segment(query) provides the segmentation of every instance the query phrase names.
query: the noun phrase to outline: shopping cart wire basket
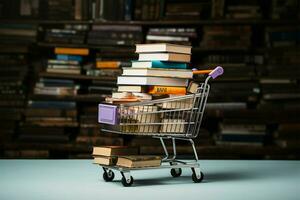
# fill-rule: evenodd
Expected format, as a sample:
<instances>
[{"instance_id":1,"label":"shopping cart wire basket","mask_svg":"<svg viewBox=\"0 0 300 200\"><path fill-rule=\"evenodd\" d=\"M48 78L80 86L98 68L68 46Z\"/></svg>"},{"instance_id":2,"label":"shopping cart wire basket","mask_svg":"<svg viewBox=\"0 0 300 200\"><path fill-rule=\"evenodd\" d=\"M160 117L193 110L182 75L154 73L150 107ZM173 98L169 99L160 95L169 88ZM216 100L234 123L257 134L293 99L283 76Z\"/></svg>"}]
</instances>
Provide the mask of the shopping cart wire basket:
<instances>
[{"instance_id":1,"label":"shopping cart wire basket","mask_svg":"<svg viewBox=\"0 0 300 200\"><path fill-rule=\"evenodd\" d=\"M193 139L198 136L210 88L208 81L222 75L224 71L222 67L218 66L213 70L195 70L193 74L208 74L207 78L198 86L196 93L187 95L160 99L148 101L122 104L118 105L104 104L99 104L99 109L98 120L102 125L101 131L105 132L109 132L118 134L137 135L151 136L160 140L165 154L162 160L161 166L157 167L135 168L128 168L116 166L102 166L104 171L103 178L107 181L112 181L114 177L114 170L120 171L122 176L122 182L124 186L129 186L133 183L133 179L130 175L130 170L171 168L171 174L174 178L180 176L182 172L181 168L192 168L192 178L194 182L201 182L204 176L200 169L197 153ZM194 153L194 160L189 162L176 159L177 155L176 150L176 140L184 140L190 142ZM172 140L172 147L173 151L171 157L165 144L166 139Z\"/></svg>"}]
</instances>

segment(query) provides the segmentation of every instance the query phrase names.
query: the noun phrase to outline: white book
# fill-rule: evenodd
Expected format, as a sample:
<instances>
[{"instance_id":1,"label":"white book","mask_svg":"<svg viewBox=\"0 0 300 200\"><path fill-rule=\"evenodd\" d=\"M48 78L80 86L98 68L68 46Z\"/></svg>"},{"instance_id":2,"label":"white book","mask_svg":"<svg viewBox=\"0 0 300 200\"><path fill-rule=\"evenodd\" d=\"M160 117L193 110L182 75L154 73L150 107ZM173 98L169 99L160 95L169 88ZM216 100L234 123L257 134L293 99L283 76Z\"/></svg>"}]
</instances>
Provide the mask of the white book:
<instances>
[{"instance_id":1,"label":"white book","mask_svg":"<svg viewBox=\"0 0 300 200\"><path fill-rule=\"evenodd\" d=\"M71 74L80 74L80 69L60 69L48 68L47 67L46 72L52 73L56 73Z\"/></svg>"},{"instance_id":2,"label":"white book","mask_svg":"<svg viewBox=\"0 0 300 200\"><path fill-rule=\"evenodd\" d=\"M169 36L153 35L147 35L146 38L146 40L164 41L172 42L173 41L184 41L188 42L189 41L189 37L185 37L173 36Z\"/></svg>"},{"instance_id":3,"label":"white book","mask_svg":"<svg viewBox=\"0 0 300 200\"><path fill-rule=\"evenodd\" d=\"M193 74L192 70L173 69L169 69L151 68L123 68L123 74L121 75L130 76L150 76L165 77L184 78L190 79L193 78Z\"/></svg>"},{"instance_id":4,"label":"white book","mask_svg":"<svg viewBox=\"0 0 300 200\"><path fill-rule=\"evenodd\" d=\"M136 53L142 53L159 52L167 52L178 53L187 54L191 54L191 46L181 45L170 44L164 43L158 43L156 44L136 44Z\"/></svg>"},{"instance_id":5,"label":"white book","mask_svg":"<svg viewBox=\"0 0 300 200\"><path fill-rule=\"evenodd\" d=\"M191 59L191 55L187 54L169 53L141 53L143 54L139 54L139 56L138 60L141 61L150 61L154 60L165 61L182 62L189 63Z\"/></svg>"},{"instance_id":6,"label":"white book","mask_svg":"<svg viewBox=\"0 0 300 200\"><path fill-rule=\"evenodd\" d=\"M172 86L184 86L186 87L188 83L188 79L175 78L157 77L139 77L123 76L119 76L117 82L118 85L153 85Z\"/></svg>"},{"instance_id":7,"label":"white book","mask_svg":"<svg viewBox=\"0 0 300 200\"><path fill-rule=\"evenodd\" d=\"M145 92L145 86L135 86L123 85L119 85L118 88L118 92Z\"/></svg>"},{"instance_id":8,"label":"white book","mask_svg":"<svg viewBox=\"0 0 300 200\"><path fill-rule=\"evenodd\" d=\"M152 99L152 95L146 93L132 92L113 92L112 94L112 98L120 99L123 98L138 98L144 100L150 100Z\"/></svg>"}]
</instances>

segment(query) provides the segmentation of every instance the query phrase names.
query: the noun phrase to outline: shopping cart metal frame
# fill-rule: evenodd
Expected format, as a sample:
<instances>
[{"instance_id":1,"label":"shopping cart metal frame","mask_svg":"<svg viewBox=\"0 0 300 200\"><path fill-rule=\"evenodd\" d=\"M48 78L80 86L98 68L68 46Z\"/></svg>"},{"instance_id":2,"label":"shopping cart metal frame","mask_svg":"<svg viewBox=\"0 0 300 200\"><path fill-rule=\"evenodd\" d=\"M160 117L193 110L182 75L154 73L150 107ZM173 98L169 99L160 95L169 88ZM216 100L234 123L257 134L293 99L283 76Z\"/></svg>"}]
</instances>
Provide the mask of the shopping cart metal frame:
<instances>
[{"instance_id":1,"label":"shopping cart metal frame","mask_svg":"<svg viewBox=\"0 0 300 200\"><path fill-rule=\"evenodd\" d=\"M134 135L145 135L159 139L165 154L162 160L161 166L157 167L130 168L115 166L99 165L104 169L103 178L106 181L112 181L114 178L114 174L113 170L121 172L122 178L122 182L123 186L131 186L133 182L133 178L130 174L130 171L135 170L158 169L163 169L170 168L172 177L179 177L182 172L182 168L191 168L192 172L192 180L197 183L203 181L204 175L200 169L200 165L198 161L198 156L193 139L198 136L210 88L208 83L211 78L215 79L217 77L223 74L224 71L222 67L218 66L213 70L194 71L195 74L209 74L205 80L197 89L197 93L181 96L134 103L120 104L119 106L113 105L99 104L99 122L102 123L109 124L106 128L102 128L101 131L119 134ZM189 142L192 147L194 158L192 161L186 161L177 159L176 140L181 140ZM176 103L180 102L180 106L168 109L153 110L153 105L167 105L172 102L175 103L170 105L177 105ZM168 117L167 122L155 121L155 115L160 114ZM165 140L171 140L172 144L172 154L170 154L165 144ZM185 106L181 103L186 101L191 102L190 106ZM110 112L108 117L103 117L103 112ZM158 130L155 126L165 127L165 129ZM138 126L143 128L140 130L131 129ZM174 130L176 132L168 131L170 130ZM128 131L128 127L132 127ZM146 118L148 120L142 120ZM102 109L102 114L100 113Z\"/></svg>"}]
</instances>

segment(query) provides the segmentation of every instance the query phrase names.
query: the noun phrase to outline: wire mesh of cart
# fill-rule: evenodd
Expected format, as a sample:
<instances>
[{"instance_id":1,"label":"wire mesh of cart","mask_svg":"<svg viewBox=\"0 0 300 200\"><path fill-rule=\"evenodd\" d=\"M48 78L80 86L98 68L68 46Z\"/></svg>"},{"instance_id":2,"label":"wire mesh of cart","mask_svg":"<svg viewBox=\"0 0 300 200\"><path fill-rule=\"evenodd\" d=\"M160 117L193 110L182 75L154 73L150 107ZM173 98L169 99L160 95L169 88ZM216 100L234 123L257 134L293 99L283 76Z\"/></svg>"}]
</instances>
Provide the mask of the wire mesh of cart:
<instances>
[{"instance_id":1,"label":"wire mesh of cart","mask_svg":"<svg viewBox=\"0 0 300 200\"><path fill-rule=\"evenodd\" d=\"M122 176L122 184L125 186L131 186L134 180L130 174L130 170L153 169L170 168L172 177L179 177L182 172L182 168L191 168L192 172L192 180L197 183L203 181L204 175L201 171L197 153L193 139L198 136L202 119L211 85L207 84L211 78L215 78L223 74L223 68L219 66L212 70L204 70L194 71L194 74L209 74L204 82L200 84L195 93L186 95L147 101L141 102L129 103L117 105L105 104L99 104L99 111L98 120L102 125L101 131L119 134L151 136L160 140L162 146L165 154L159 167L130 168L115 166L111 166L101 165L104 171L103 177L105 181L111 181L115 178L113 170L119 171ZM181 160L177 159L176 146L176 140L184 140L190 143L194 154L194 160L190 161ZM170 154L165 144L165 140L172 140L172 153Z\"/></svg>"}]
</instances>

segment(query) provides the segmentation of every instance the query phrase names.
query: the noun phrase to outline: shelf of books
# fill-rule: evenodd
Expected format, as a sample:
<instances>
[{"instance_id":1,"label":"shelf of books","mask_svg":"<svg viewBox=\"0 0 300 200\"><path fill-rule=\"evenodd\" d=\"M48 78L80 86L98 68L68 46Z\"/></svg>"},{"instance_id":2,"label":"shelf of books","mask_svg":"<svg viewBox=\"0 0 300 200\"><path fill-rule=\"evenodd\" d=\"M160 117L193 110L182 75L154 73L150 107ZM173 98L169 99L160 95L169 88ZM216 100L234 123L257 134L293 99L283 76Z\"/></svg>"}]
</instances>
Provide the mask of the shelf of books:
<instances>
[{"instance_id":1,"label":"shelf of books","mask_svg":"<svg viewBox=\"0 0 300 200\"><path fill-rule=\"evenodd\" d=\"M117 77L127 73L135 73L130 68L139 57L135 52L135 45L146 43L171 43L192 46L191 64L187 68L207 69L220 65L225 69L224 76L211 82L212 87L199 138L196 142L200 158L261 159L299 159L300 129L299 113L300 109L300 96L299 43L300 27L299 0L242 1L228 0L175 0L85 0L50 0L43 4L38 1L0 1L0 89L0 157L6 158L25 157L62 158L89 158L94 145L120 145L139 146L142 153L147 154L161 153L160 141L140 136L128 136L124 137L100 132L100 127L97 121L97 104L112 96L119 97L127 88L117 86ZM184 143L178 143L178 153L184 155L191 153ZM199 75L193 81L199 81L204 79Z\"/></svg>"}]
</instances>

